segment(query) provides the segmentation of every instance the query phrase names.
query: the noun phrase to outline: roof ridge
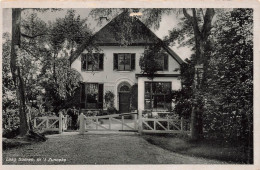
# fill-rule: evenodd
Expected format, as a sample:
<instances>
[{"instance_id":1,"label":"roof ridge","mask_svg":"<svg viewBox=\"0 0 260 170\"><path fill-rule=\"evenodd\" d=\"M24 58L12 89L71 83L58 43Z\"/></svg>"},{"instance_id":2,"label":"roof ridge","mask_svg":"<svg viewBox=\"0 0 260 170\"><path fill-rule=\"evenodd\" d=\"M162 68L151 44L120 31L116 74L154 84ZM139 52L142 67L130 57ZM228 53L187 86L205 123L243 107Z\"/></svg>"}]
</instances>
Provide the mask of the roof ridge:
<instances>
[{"instance_id":1,"label":"roof ridge","mask_svg":"<svg viewBox=\"0 0 260 170\"><path fill-rule=\"evenodd\" d=\"M159 42L156 42L162 44L162 46L176 61L180 64L182 64L184 61L170 48L162 41L164 40L162 40L149 28L138 18L134 17L137 19L135 21L139 24L145 28L145 32L148 31L148 32L147 36L150 32L152 40L150 38L150 41L154 41L153 39L155 38L156 39L154 40ZM98 36L100 32L104 31L107 27L111 25L111 23L115 22L115 20L119 18L123 15L130 12L126 11L124 11L112 19L98 31L93 35L91 37L93 40ZM71 63L75 61L76 59L83 51L75 51L75 55L79 55L77 56L72 55L70 59ZM148 39L147 39L145 43L148 44L150 43ZM129 18L131 18L130 15L125 15ZM82 48L84 45L86 44L82 44ZM85 49L81 48L79 49L83 50ZM112 43L110 42L112 45L113 43L112 41ZM107 35L106 38L108 37ZM136 44L138 44L137 42Z\"/></svg>"}]
</instances>

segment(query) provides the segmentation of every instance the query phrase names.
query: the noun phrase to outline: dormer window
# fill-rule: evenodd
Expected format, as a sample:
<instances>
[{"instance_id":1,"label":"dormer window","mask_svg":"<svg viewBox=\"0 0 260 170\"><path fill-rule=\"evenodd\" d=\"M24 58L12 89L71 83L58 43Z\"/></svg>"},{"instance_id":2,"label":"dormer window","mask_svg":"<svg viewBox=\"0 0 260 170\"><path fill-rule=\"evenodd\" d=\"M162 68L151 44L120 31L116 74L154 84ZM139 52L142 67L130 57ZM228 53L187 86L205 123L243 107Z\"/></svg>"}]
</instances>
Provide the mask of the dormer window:
<instances>
[{"instance_id":1,"label":"dormer window","mask_svg":"<svg viewBox=\"0 0 260 170\"><path fill-rule=\"evenodd\" d=\"M99 71L103 70L103 66L104 54L98 53L94 53L92 54L88 53L86 54L82 54L82 70L91 71Z\"/></svg>"}]
</instances>

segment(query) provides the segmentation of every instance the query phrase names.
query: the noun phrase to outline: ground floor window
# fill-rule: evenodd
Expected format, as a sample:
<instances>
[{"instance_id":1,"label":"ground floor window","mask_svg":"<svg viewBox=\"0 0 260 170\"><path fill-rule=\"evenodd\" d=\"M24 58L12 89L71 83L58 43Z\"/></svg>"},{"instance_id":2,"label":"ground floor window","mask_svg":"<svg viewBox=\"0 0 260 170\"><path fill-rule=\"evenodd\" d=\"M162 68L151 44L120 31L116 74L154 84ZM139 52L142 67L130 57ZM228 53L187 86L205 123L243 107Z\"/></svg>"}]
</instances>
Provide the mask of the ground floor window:
<instances>
[{"instance_id":1,"label":"ground floor window","mask_svg":"<svg viewBox=\"0 0 260 170\"><path fill-rule=\"evenodd\" d=\"M86 109L102 109L103 107L103 84L93 83L83 83L81 86L81 108Z\"/></svg>"},{"instance_id":2,"label":"ground floor window","mask_svg":"<svg viewBox=\"0 0 260 170\"><path fill-rule=\"evenodd\" d=\"M169 98L169 97L171 90L171 82L145 82L145 99L144 103L145 105L145 109L160 110L166 110L171 108L171 101Z\"/></svg>"}]
</instances>

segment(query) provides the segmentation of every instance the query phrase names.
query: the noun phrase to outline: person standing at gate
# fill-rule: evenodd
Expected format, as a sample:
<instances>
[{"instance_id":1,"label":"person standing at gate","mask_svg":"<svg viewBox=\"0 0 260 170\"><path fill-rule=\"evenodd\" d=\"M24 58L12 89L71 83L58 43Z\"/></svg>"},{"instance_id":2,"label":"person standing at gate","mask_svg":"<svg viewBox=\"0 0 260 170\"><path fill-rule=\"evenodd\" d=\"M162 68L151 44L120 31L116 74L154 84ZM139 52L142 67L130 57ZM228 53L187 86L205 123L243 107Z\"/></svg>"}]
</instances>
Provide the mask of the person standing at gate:
<instances>
[{"instance_id":1,"label":"person standing at gate","mask_svg":"<svg viewBox=\"0 0 260 170\"><path fill-rule=\"evenodd\" d=\"M77 127L79 126L77 126L78 112L75 108L74 106L73 108L68 110L67 114L71 117L71 129L73 130L77 130Z\"/></svg>"}]
</instances>

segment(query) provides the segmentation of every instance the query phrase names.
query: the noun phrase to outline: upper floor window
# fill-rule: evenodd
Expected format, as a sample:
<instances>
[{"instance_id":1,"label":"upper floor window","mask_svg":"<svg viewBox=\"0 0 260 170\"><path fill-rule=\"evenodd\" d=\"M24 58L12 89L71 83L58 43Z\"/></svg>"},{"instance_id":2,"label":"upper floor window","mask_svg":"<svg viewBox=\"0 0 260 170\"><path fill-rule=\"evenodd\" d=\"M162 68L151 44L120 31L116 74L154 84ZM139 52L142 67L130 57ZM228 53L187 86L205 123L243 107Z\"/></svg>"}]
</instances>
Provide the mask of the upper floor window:
<instances>
[{"instance_id":1,"label":"upper floor window","mask_svg":"<svg viewBox=\"0 0 260 170\"><path fill-rule=\"evenodd\" d=\"M156 62L157 60L158 66L157 71L167 71L168 69L168 55L164 53L159 53L161 54L156 57Z\"/></svg>"},{"instance_id":2,"label":"upper floor window","mask_svg":"<svg viewBox=\"0 0 260 170\"><path fill-rule=\"evenodd\" d=\"M88 53L89 54L82 54L82 70L93 71L98 71L103 70L103 66L104 54L97 53L93 53L92 55Z\"/></svg>"},{"instance_id":3,"label":"upper floor window","mask_svg":"<svg viewBox=\"0 0 260 170\"><path fill-rule=\"evenodd\" d=\"M114 53L114 70L124 71L128 71L136 69L135 68L135 54L133 53Z\"/></svg>"}]
</instances>

